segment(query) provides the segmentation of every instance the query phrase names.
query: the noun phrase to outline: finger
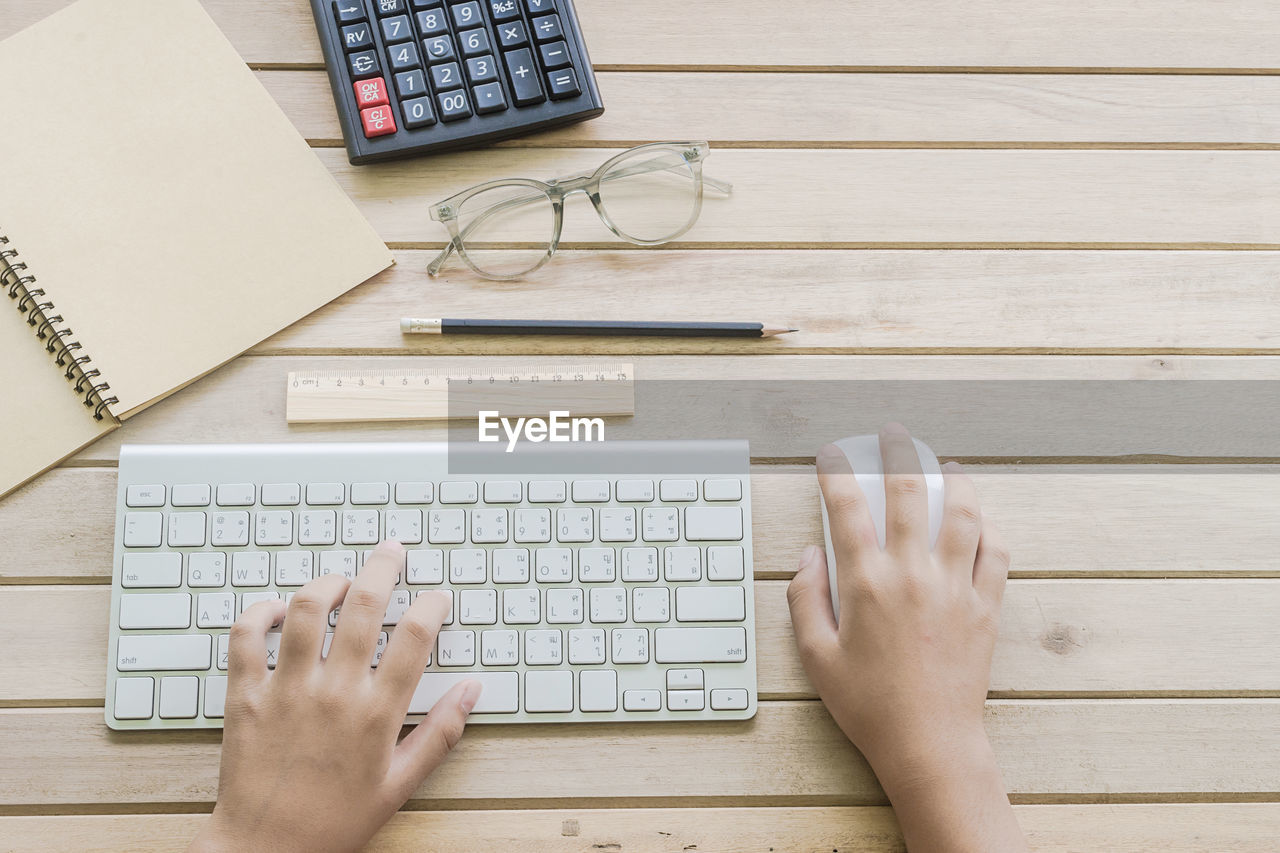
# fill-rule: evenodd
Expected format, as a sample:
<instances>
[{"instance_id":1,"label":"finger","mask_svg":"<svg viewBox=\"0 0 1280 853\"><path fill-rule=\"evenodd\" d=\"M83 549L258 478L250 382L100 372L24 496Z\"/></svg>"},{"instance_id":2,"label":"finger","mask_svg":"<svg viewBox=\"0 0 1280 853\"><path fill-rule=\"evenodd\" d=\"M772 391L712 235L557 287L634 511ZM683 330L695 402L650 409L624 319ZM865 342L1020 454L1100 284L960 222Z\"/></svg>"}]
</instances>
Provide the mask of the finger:
<instances>
[{"instance_id":1,"label":"finger","mask_svg":"<svg viewBox=\"0 0 1280 853\"><path fill-rule=\"evenodd\" d=\"M791 618L802 661L807 667L828 649L834 646L837 638L837 627L833 609L827 564L821 549L810 544L802 555L798 571L788 586L787 595Z\"/></svg>"},{"instance_id":2,"label":"finger","mask_svg":"<svg viewBox=\"0 0 1280 853\"><path fill-rule=\"evenodd\" d=\"M277 672L285 675L306 672L308 667L320 663L324 639L328 628L328 615L343 602L351 582L342 574L328 574L310 581L294 593L288 607L282 634Z\"/></svg>"},{"instance_id":3,"label":"finger","mask_svg":"<svg viewBox=\"0 0 1280 853\"><path fill-rule=\"evenodd\" d=\"M380 661L376 678L379 682L388 684L393 700L407 709L412 696L418 685L444 620L452 606L452 598L438 590L417 596L410 608L401 618Z\"/></svg>"},{"instance_id":4,"label":"finger","mask_svg":"<svg viewBox=\"0 0 1280 853\"><path fill-rule=\"evenodd\" d=\"M942 525L934 552L946 566L963 572L966 579L971 579L982 526L982 516L976 490L971 479L965 473L957 462L948 462L942 469L945 485Z\"/></svg>"},{"instance_id":5,"label":"finger","mask_svg":"<svg viewBox=\"0 0 1280 853\"><path fill-rule=\"evenodd\" d=\"M266 635L269 629L283 620L285 613L283 601L277 600L261 601L246 609L233 624L229 632L228 651L228 667L229 685L237 689L255 686L268 676Z\"/></svg>"},{"instance_id":6,"label":"finger","mask_svg":"<svg viewBox=\"0 0 1280 853\"><path fill-rule=\"evenodd\" d=\"M880 431L879 441L885 477L886 531L886 550L894 551L913 550L928 550L928 508L926 486L918 454L913 439L901 424L890 423Z\"/></svg>"},{"instance_id":7,"label":"finger","mask_svg":"<svg viewBox=\"0 0 1280 853\"><path fill-rule=\"evenodd\" d=\"M984 518L973 571L973 581L975 587L981 596L998 609L1001 603L1011 561L1010 553L1000 533L989 519Z\"/></svg>"},{"instance_id":8,"label":"finger","mask_svg":"<svg viewBox=\"0 0 1280 853\"><path fill-rule=\"evenodd\" d=\"M442 762L461 739L467 718L481 694L482 687L478 681L470 680L458 683L436 702L425 720L417 725L396 747L387 778L400 795L401 802L408 799L428 775Z\"/></svg>"},{"instance_id":9,"label":"finger","mask_svg":"<svg viewBox=\"0 0 1280 853\"><path fill-rule=\"evenodd\" d=\"M373 656L384 619L391 593L404 562L404 548L399 542L388 540L378 544L351 585L342 604L328 658L332 666L367 670L372 666Z\"/></svg>"},{"instance_id":10,"label":"finger","mask_svg":"<svg viewBox=\"0 0 1280 853\"><path fill-rule=\"evenodd\" d=\"M866 497L858 484L847 457L837 446L829 444L820 449L817 458L818 483L827 513L827 521L833 547L840 553L850 552L856 557L879 552L879 541Z\"/></svg>"}]
</instances>

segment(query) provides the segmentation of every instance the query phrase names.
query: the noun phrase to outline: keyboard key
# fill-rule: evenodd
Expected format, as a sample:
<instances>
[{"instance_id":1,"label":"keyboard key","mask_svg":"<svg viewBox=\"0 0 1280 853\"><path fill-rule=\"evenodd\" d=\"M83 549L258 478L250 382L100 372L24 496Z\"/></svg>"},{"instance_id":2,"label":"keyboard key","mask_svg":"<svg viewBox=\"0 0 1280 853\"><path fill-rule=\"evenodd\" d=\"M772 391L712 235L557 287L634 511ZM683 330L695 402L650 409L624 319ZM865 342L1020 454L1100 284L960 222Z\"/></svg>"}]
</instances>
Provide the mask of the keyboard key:
<instances>
[{"instance_id":1,"label":"keyboard key","mask_svg":"<svg viewBox=\"0 0 1280 853\"><path fill-rule=\"evenodd\" d=\"M525 631L525 664L530 665L559 665L562 661L562 646L561 631L557 629L538 629Z\"/></svg>"},{"instance_id":2,"label":"keyboard key","mask_svg":"<svg viewBox=\"0 0 1280 853\"><path fill-rule=\"evenodd\" d=\"M447 35L449 31L447 18L442 8L431 8L416 14L416 19L419 31L425 40L443 35Z\"/></svg>"},{"instance_id":3,"label":"keyboard key","mask_svg":"<svg viewBox=\"0 0 1280 853\"><path fill-rule=\"evenodd\" d=\"M242 613L254 605L263 601L275 601L280 599L280 594L276 591L265 591L261 592L245 593L241 595L241 611ZM271 665L274 665L274 655L269 655ZM268 634L268 640L270 644L272 635ZM276 642L278 643L278 633L277 638Z\"/></svg>"},{"instance_id":4,"label":"keyboard key","mask_svg":"<svg viewBox=\"0 0 1280 853\"><path fill-rule=\"evenodd\" d=\"M255 528L255 544L261 546L268 546L289 545L293 543L293 512L287 510L261 511L256 513Z\"/></svg>"},{"instance_id":5,"label":"keyboard key","mask_svg":"<svg viewBox=\"0 0 1280 853\"><path fill-rule=\"evenodd\" d=\"M579 570L578 572L579 580L584 583L591 583L614 582L616 574L616 554L614 548L593 548L581 548L578 553Z\"/></svg>"},{"instance_id":6,"label":"keyboard key","mask_svg":"<svg viewBox=\"0 0 1280 853\"><path fill-rule=\"evenodd\" d=\"M473 87L473 95L476 106L476 112L480 114L487 114L506 110L508 106L501 85L496 82Z\"/></svg>"},{"instance_id":7,"label":"keyboard key","mask_svg":"<svg viewBox=\"0 0 1280 853\"><path fill-rule=\"evenodd\" d=\"M520 18L520 12L517 0L491 0L490 5L493 20L495 24Z\"/></svg>"},{"instance_id":8,"label":"keyboard key","mask_svg":"<svg viewBox=\"0 0 1280 853\"><path fill-rule=\"evenodd\" d=\"M165 486L158 485L129 485L126 490L126 505L130 507L159 507L165 505Z\"/></svg>"},{"instance_id":9,"label":"keyboard key","mask_svg":"<svg viewBox=\"0 0 1280 853\"><path fill-rule=\"evenodd\" d=\"M117 642L116 668L120 671L149 671L206 670L210 668L212 634L164 635L122 635Z\"/></svg>"},{"instance_id":10,"label":"keyboard key","mask_svg":"<svg viewBox=\"0 0 1280 853\"><path fill-rule=\"evenodd\" d=\"M525 0L525 7L531 16L557 11L554 0Z\"/></svg>"},{"instance_id":11,"label":"keyboard key","mask_svg":"<svg viewBox=\"0 0 1280 853\"><path fill-rule=\"evenodd\" d=\"M661 690L625 690L623 694L623 707L625 711L657 711L661 709Z\"/></svg>"},{"instance_id":12,"label":"keyboard key","mask_svg":"<svg viewBox=\"0 0 1280 853\"><path fill-rule=\"evenodd\" d=\"M437 645L437 661L439 666L472 666L475 662L475 633L471 631L458 631L441 631L438 636Z\"/></svg>"},{"instance_id":13,"label":"keyboard key","mask_svg":"<svg viewBox=\"0 0 1280 853\"><path fill-rule=\"evenodd\" d=\"M230 627L236 618L236 597L234 593L202 593L197 596L196 609L196 623L198 628L207 628Z\"/></svg>"},{"instance_id":14,"label":"keyboard key","mask_svg":"<svg viewBox=\"0 0 1280 853\"><path fill-rule=\"evenodd\" d=\"M156 588L177 587L181 585L182 573L182 558L180 553L124 553L122 562L121 585L125 588L141 588L152 587Z\"/></svg>"},{"instance_id":15,"label":"keyboard key","mask_svg":"<svg viewBox=\"0 0 1280 853\"><path fill-rule=\"evenodd\" d=\"M549 70L565 67L571 63L570 57L566 43L562 40L540 44L539 50L543 65Z\"/></svg>"},{"instance_id":16,"label":"keyboard key","mask_svg":"<svg viewBox=\"0 0 1280 853\"><path fill-rule=\"evenodd\" d=\"M428 541L433 544L458 544L466 541L466 515L464 510L433 510L428 513Z\"/></svg>"},{"instance_id":17,"label":"keyboard key","mask_svg":"<svg viewBox=\"0 0 1280 853\"><path fill-rule=\"evenodd\" d=\"M362 2L356 2L356 0L339 0L335 4L335 16L337 21L341 24L353 23L365 20L365 10Z\"/></svg>"},{"instance_id":18,"label":"keyboard key","mask_svg":"<svg viewBox=\"0 0 1280 853\"><path fill-rule=\"evenodd\" d=\"M296 483L276 483L274 484L264 484L261 488L261 503L265 506L297 506L300 502L300 486Z\"/></svg>"},{"instance_id":19,"label":"keyboard key","mask_svg":"<svg viewBox=\"0 0 1280 853\"><path fill-rule=\"evenodd\" d=\"M689 541L740 541L743 537L743 526L742 511L740 507L688 507L685 511L685 538Z\"/></svg>"},{"instance_id":20,"label":"keyboard key","mask_svg":"<svg viewBox=\"0 0 1280 853\"><path fill-rule=\"evenodd\" d=\"M705 696L703 690L667 690L667 705L669 710L676 711L702 711L705 706Z\"/></svg>"},{"instance_id":21,"label":"keyboard key","mask_svg":"<svg viewBox=\"0 0 1280 853\"><path fill-rule=\"evenodd\" d=\"M188 555L187 559L188 563L187 582L190 587L220 587L224 585L227 565L225 553L220 552L195 552Z\"/></svg>"},{"instance_id":22,"label":"keyboard key","mask_svg":"<svg viewBox=\"0 0 1280 853\"><path fill-rule=\"evenodd\" d=\"M664 548L664 578L668 581L695 581L701 579L701 550L695 546L679 546Z\"/></svg>"},{"instance_id":23,"label":"keyboard key","mask_svg":"<svg viewBox=\"0 0 1280 853\"><path fill-rule=\"evenodd\" d=\"M194 676L172 676L161 679L159 710L159 717L163 719L187 719L194 718L197 712L199 685L200 679Z\"/></svg>"},{"instance_id":24,"label":"keyboard key","mask_svg":"<svg viewBox=\"0 0 1280 853\"><path fill-rule=\"evenodd\" d=\"M473 504L478 502L478 490L476 482L458 481L449 481L440 484L440 502L446 504Z\"/></svg>"},{"instance_id":25,"label":"keyboard key","mask_svg":"<svg viewBox=\"0 0 1280 853\"><path fill-rule=\"evenodd\" d=\"M486 544L503 543L508 540L508 512L504 509L476 509L471 511L471 541L477 544Z\"/></svg>"},{"instance_id":26,"label":"keyboard key","mask_svg":"<svg viewBox=\"0 0 1280 853\"><path fill-rule=\"evenodd\" d=\"M115 683L115 697L113 711L114 718L118 720L127 720L150 719L153 715L153 703L154 679L150 677L127 677L117 679Z\"/></svg>"},{"instance_id":27,"label":"keyboard key","mask_svg":"<svg viewBox=\"0 0 1280 853\"><path fill-rule=\"evenodd\" d=\"M384 482L374 483L352 483L351 488L351 504L356 505L383 505L388 503L390 498L390 488L388 483Z\"/></svg>"},{"instance_id":28,"label":"keyboard key","mask_svg":"<svg viewBox=\"0 0 1280 853\"><path fill-rule=\"evenodd\" d=\"M742 482L737 479L707 479L703 485L703 493L706 501L737 501L742 499Z\"/></svg>"},{"instance_id":29,"label":"keyboard key","mask_svg":"<svg viewBox=\"0 0 1280 853\"><path fill-rule=\"evenodd\" d=\"M379 513L375 510L350 510L342 512L342 544L376 544L379 540Z\"/></svg>"},{"instance_id":30,"label":"keyboard key","mask_svg":"<svg viewBox=\"0 0 1280 853\"><path fill-rule=\"evenodd\" d=\"M540 621L540 600L539 589L508 589L503 591L503 623L511 625L535 624Z\"/></svg>"},{"instance_id":31,"label":"keyboard key","mask_svg":"<svg viewBox=\"0 0 1280 853\"><path fill-rule=\"evenodd\" d=\"M635 509L628 507L608 507L600 509L600 540L606 542L634 542L636 538L636 532Z\"/></svg>"},{"instance_id":32,"label":"keyboard key","mask_svg":"<svg viewBox=\"0 0 1280 853\"><path fill-rule=\"evenodd\" d=\"M563 38L563 29L558 15L553 14L537 18L532 22L532 27L536 41L542 42Z\"/></svg>"},{"instance_id":33,"label":"keyboard key","mask_svg":"<svg viewBox=\"0 0 1280 853\"><path fill-rule=\"evenodd\" d=\"M510 630L491 630L482 632L481 639L482 652L481 661L484 666L513 666L519 664L519 632Z\"/></svg>"},{"instance_id":34,"label":"keyboard key","mask_svg":"<svg viewBox=\"0 0 1280 853\"><path fill-rule=\"evenodd\" d=\"M345 501L345 487L343 483L312 483L307 485L306 494L306 502L313 506L340 505Z\"/></svg>"},{"instance_id":35,"label":"keyboard key","mask_svg":"<svg viewBox=\"0 0 1280 853\"><path fill-rule=\"evenodd\" d=\"M525 549L496 549L492 552L493 568L493 579L495 583L527 583L529 579L529 552Z\"/></svg>"},{"instance_id":36,"label":"keyboard key","mask_svg":"<svg viewBox=\"0 0 1280 853\"><path fill-rule=\"evenodd\" d=\"M652 480L619 480L616 485L616 497L619 502L651 502L654 498L654 486Z\"/></svg>"},{"instance_id":37,"label":"keyboard key","mask_svg":"<svg viewBox=\"0 0 1280 853\"><path fill-rule=\"evenodd\" d=\"M311 551L281 551L276 553L275 582L277 586L300 586L313 579L313 556Z\"/></svg>"},{"instance_id":38,"label":"keyboard key","mask_svg":"<svg viewBox=\"0 0 1280 853\"><path fill-rule=\"evenodd\" d=\"M638 623L664 623L670 621L670 590L666 587L635 588L632 593L633 602L632 606L633 620Z\"/></svg>"},{"instance_id":39,"label":"keyboard key","mask_svg":"<svg viewBox=\"0 0 1280 853\"><path fill-rule=\"evenodd\" d=\"M483 24L484 19L479 2L472 0L451 7L455 27L459 30Z\"/></svg>"},{"instance_id":40,"label":"keyboard key","mask_svg":"<svg viewBox=\"0 0 1280 853\"><path fill-rule=\"evenodd\" d=\"M423 674L409 704L408 714L425 714L455 685L465 680L475 680L481 684L482 691L472 712L478 714L519 712L519 674L515 672L478 672L456 673L427 672Z\"/></svg>"},{"instance_id":41,"label":"keyboard key","mask_svg":"<svg viewBox=\"0 0 1280 853\"><path fill-rule=\"evenodd\" d=\"M168 521L167 543L171 547L198 547L205 545L206 521L206 514L202 512L174 512L169 514Z\"/></svg>"},{"instance_id":42,"label":"keyboard key","mask_svg":"<svg viewBox=\"0 0 1280 853\"><path fill-rule=\"evenodd\" d=\"M441 35L423 40L423 47L428 63L448 62L456 59L457 55L452 38L448 35Z\"/></svg>"},{"instance_id":43,"label":"keyboard key","mask_svg":"<svg viewBox=\"0 0 1280 853\"><path fill-rule=\"evenodd\" d=\"M344 49L348 52L358 51L373 47L374 43L372 31L368 23L363 22L342 27L341 34Z\"/></svg>"},{"instance_id":44,"label":"keyboard key","mask_svg":"<svg viewBox=\"0 0 1280 853\"><path fill-rule=\"evenodd\" d=\"M568 712L573 710L573 673L569 671L531 671L525 673L525 710L532 713L555 712Z\"/></svg>"},{"instance_id":45,"label":"keyboard key","mask_svg":"<svg viewBox=\"0 0 1280 853\"><path fill-rule=\"evenodd\" d=\"M740 586L710 587L693 586L676 588L676 620L683 622L738 622L745 620L745 590Z\"/></svg>"},{"instance_id":46,"label":"keyboard key","mask_svg":"<svg viewBox=\"0 0 1280 853\"><path fill-rule=\"evenodd\" d=\"M625 588L617 587L599 588L590 590L590 622L597 624L613 624L625 622L627 618L627 593Z\"/></svg>"},{"instance_id":47,"label":"keyboard key","mask_svg":"<svg viewBox=\"0 0 1280 853\"><path fill-rule=\"evenodd\" d=\"M548 624L581 624L584 620L584 610L582 590L577 588L555 588L546 590L546 599L547 607L546 620Z\"/></svg>"},{"instance_id":48,"label":"keyboard key","mask_svg":"<svg viewBox=\"0 0 1280 853\"><path fill-rule=\"evenodd\" d=\"M215 662L217 669L224 671L228 671L229 641L229 634L219 634L218 638Z\"/></svg>"},{"instance_id":49,"label":"keyboard key","mask_svg":"<svg viewBox=\"0 0 1280 853\"><path fill-rule=\"evenodd\" d=\"M591 542L594 538L594 516L592 508L580 508L576 507L569 509L557 509L556 514L557 541L569 543L578 542Z\"/></svg>"},{"instance_id":50,"label":"keyboard key","mask_svg":"<svg viewBox=\"0 0 1280 853\"><path fill-rule=\"evenodd\" d=\"M388 47L388 54L390 62L390 67L393 72L399 72L409 69L420 67L421 63L417 46L411 42L405 42Z\"/></svg>"},{"instance_id":51,"label":"keyboard key","mask_svg":"<svg viewBox=\"0 0 1280 853\"><path fill-rule=\"evenodd\" d=\"M412 26L408 17L403 15L394 17L384 18L381 22L381 26L384 42L389 45L410 40L415 37Z\"/></svg>"},{"instance_id":52,"label":"keyboard key","mask_svg":"<svg viewBox=\"0 0 1280 853\"><path fill-rule=\"evenodd\" d=\"M432 502L434 497L434 485L429 482L405 482L396 484L396 502L400 504L428 504Z\"/></svg>"},{"instance_id":53,"label":"keyboard key","mask_svg":"<svg viewBox=\"0 0 1280 853\"><path fill-rule=\"evenodd\" d=\"M159 512L128 512L125 516L123 528L123 544L127 547L158 547L161 543L163 514Z\"/></svg>"},{"instance_id":54,"label":"keyboard key","mask_svg":"<svg viewBox=\"0 0 1280 853\"><path fill-rule=\"evenodd\" d=\"M384 616L383 625L397 625L411 605L411 595L409 590L399 589L393 589Z\"/></svg>"},{"instance_id":55,"label":"keyboard key","mask_svg":"<svg viewBox=\"0 0 1280 853\"><path fill-rule=\"evenodd\" d=\"M747 710L749 703L748 691L744 689L732 688L724 688L711 690L710 702L712 710Z\"/></svg>"},{"instance_id":56,"label":"keyboard key","mask_svg":"<svg viewBox=\"0 0 1280 853\"><path fill-rule=\"evenodd\" d=\"M381 68L377 53L372 49L348 55L348 64L352 79L357 80L381 75Z\"/></svg>"},{"instance_id":57,"label":"keyboard key","mask_svg":"<svg viewBox=\"0 0 1280 853\"><path fill-rule=\"evenodd\" d=\"M529 502L534 503L565 503L567 493L565 481L531 481L528 488Z\"/></svg>"},{"instance_id":58,"label":"keyboard key","mask_svg":"<svg viewBox=\"0 0 1280 853\"><path fill-rule=\"evenodd\" d=\"M482 549L455 549L449 552L449 579L452 584L481 584L486 582L487 552Z\"/></svg>"},{"instance_id":59,"label":"keyboard key","mask_svg":"<svg viewBox=\"0 0 1280 853\"><path fill-rule=\"evenodd\" d=\"M430 70L433 85L438 92L460 88L464 83L458 63L448 63L446 64L432 66Z\"/></svg>"},{"instance_id":60,"label":"keyboard key","mask_svg":"<svg viewBox=\"0 0 1280 853\"><path fill-rule=\"evenodd\" d=\"M259 551L235 552L232 557L232 587L260 587L265 586L269 583L270 575L270 553Z\"/></svg>"},{"instance_id":61,"label":"keyboard key","mask_svg":"<svg viewBox=\"0 0 1280 853\"><path fill-rule=\"evenodd\" d=\"M356 552L352 550L333 550L320 552L319 557L319 575L341 574L350 580L354 580L358 569Z\"/></svg>"},{"instance_id":62,"label":"keyboard key","mask_svg":"<svg viewBox=\"0 0 1280 853\"><path fill-rule=\"evenodd\" d=\"M666 674L666 686L668 690L702 690L704 686L704 671L700 669L669 669Z\"/></svg>"},{"instance_id":63,"label":"keyboard key","mask_svg":"<svg viewBox=\"0 0 1280 853\"><path fill-rule=\"evenodd\" d=\"M573 575L573 553L570 549L550 548L544 548L535 550L535 580L540 583L550 583L571 582Z\"/></svg>"},{"instance_id":64,"label":"keyboard key","mask_svg":"<svg viewBox=\"0 0 1280 853\"><path fill-rule=\"evenodd\" d=\"M497 29L500 45L505 49L515 48L528 43L526 32L523 22L519 20L513 20L498 25ZM531 66L531 56L528 51L523 51L526 55L525 63Z\"/></svg>"},{"instance_id":65,"label":"keyboard key","mask_svg":"<svg viewBox=\"0 0 1280 853\"><path fill-rule=\"evenodd\" d=\"M422 510L389 510L385 512L386 526L386 538L398 541L404 544L417 544L422 542Z\"/></svg>"},{"instance_id":66,"label":"keyboard key","mask_svg":"<svg viewBox=\"0 0 1280 853\"><path fill-rule=\"evenodd\" d=\"M642 509L642 540L647 541L675 541L679 539L678 509L673 507L655 507Z\"/></svg>"},{"instance_id":67,"label":"keyboard key","mask_svg":"<svg viewBox=\"0 0 1280 853\"><path fill-rule=\"evenodd\" d=\"M491 53L491 44L486 30L479 28L460 33L459 38L463 55L469 57Z\"/></svg>"},{"instance_id":68,"label":"keyboard key","mask_svg":"<svg viewBox=\"0 0 1280 853\"><path fill-rule=\"evenodd\" d=\"M173 486L171 498L172 505L176 507L201 507L210 505L211 490L209 484L183 484Z\"/></svg>"},{"instance_id":69,"label":"keyboard key","mask_svg":"<svg viewBox=\"0 0 1280 853\"><path fill-rule=\"evenodd\" d=\"M469 625L492 625L497 623L497 593L494 589L466 590L458 591L458 620L460 624Z\"/></svg>"},{"instance_id":70,"label":"keyboard key","mask_svg":"<svg viewBox=\"0 0 1280 853\"><path fill-rule=\"evenodd\" d=\"M318 511L304 511L299 514L298 545L331 545L336 543L336 512L332 510L320 510Z\"/></svg>"},{"instance_id":71,"label":"keyboard key","mask_svg":"<svg viewBox=\"0 0 1280 853\"><path fill-rule=\"evenodd\" d=\"M655 660L659 663L689 663L744 662L746 658L746 630L741 627L715 627L705 628L685 627L655 628Z\"/></svg>"},{"instance_id":72,"label":"keyboard key","mask_svg":"<svg viewBox=\"0 0 1280 853\"><path fill-rule=\"evenodd\" d=\"M471 83L479 83L497 81L497 67L492 54L466 59L467 73Z\"/></svg>"},{"instance_id":73,"label":"keyboard key","mask_svg":"<svg viewBox=\"0 0 1280 853\"><path fill-rule=\"evenodd\" d=\"M604 629L570 629L568 642L569 648L568 656L570 665L583 665L602 664L606 662L606 654L605 650L606 634Z\"/></svg>"},{"instance_id":74,"label":"keyboard key","mask_svg":"<svg viewBox=\"0 0 1280 853\"><path fill-rule=\"evenodd\" d=\"M647 663L649 659L649 634L648 629L640 628L613 629L611 638L612 652L612 663L619 664Z\"/></svg>"},{"instance_id":75,"label":"keyboard key","mask_svg":"<svg viewBox=\"0 0 1280 853\"><path fill-rule=\"evenodd\" d=\"M205 695L203 713L206 718L220 718L224 716L227 685L227 676L209 676L204 679L205 685Z\"/></svg>"},{"instance_id":76,"label":"keyboard key","mask_svg":"<svg viewBox=\"0 0 1280 853\"><path fill-rule=\"evenodd\" d=\"M542 543L549 542L551 537L551 520L550 511L546 509L516 509L514 513L514 538L516 542L525 543Z\"/></svg>"},{"instance_id":77,"label":"keyboard key","mask_svg":"<svg viewBox=\"0 0 1280 853\"><path fill-rule=\"evenodd\" d=\"M675 502L695 501L698 497L698 485L696 480L661 480L660 485L660 497L662 501Z\"/></svg>"},{"instance_id":78,"label":"keyboard key","mask_svg":"<svg viewBox=\"0 0 1280 853\"><path fill-rule=\"evenodd\" d=\"M617 672L610 670L583 670L579 676L579 709L585 712L615 712L618 706L617 681Z\"/></svg>"},{"instance_id":79,"label":"keyboard key","mask_svg":"<svg viewBox=\"0 0 1280 853\"><path fill-rule=\"evenodd\" d=\"M459 90L451 92L438 94L437 101L440 111L441 121L451 121L469 117L472 113L465 90Z\"/></svg>"},{"instance_id":80,"label":"keyboard key","mask_svg":"<svg viewBox=\"0 0 1280 853\"><path fill-rule=\"evenodd\" d=\"M436 549L411 549L406 552L406 575L407 583L414 585L425 584L441 584L444 579L443 567L444 563L444 551Z\"/></svg>"},{"instance_id":81,"label":"keyboard key","mask_svg":"<svg viewBox=\"0 0 1280 853\"><path fill-rule=\"evenodd\" d=\"M249 513L245 511L234 511L213 513L210 537L210 544L217 547L245 546L249 541Z\"/></svg>"},{"instance_id":82,"label":"keyboard key","mask_svg":"<svg viewBox=\"0 0 1280 853\"><path fill-rule=\"evenodd\" d=\"M741 581L744 576L744 552L740 546L714 546L707 548L707 579L714 581Z\"/></svg>"},{"instance_id":83,"label":"keyboard key","mask_svg":"<svg viewBox=\"0 0 1280 853\"><path fill-rule=\"evenodd\" d=\"M120 629L158 629L189 628L191 623L191 595L187 593L166 593L162 594L125 594L120 597L119 624Z\"/></svg>"},{"instance_id":84,"label":"keyboard key","mask_svg":"<svg viewBox=\"0 0 1280 853\"><path fill-rule=\"evenodd\" d=\"M577 96L581 94L581 89L578 83L576 75L572 68L564 68L556 71L548 72L547 77L550 91L550 95L553 100L559 100Z\"/></svg>"},{"instance_id":85,"label":"keyboard key","mask_svg":"<svg viewBox=\"0 0 1280 853\"><path fill-rule=\"evenodd\" d=\"M607 502L610 497L610 483L606 480L578 480L573 482L572 490L573 502Z\"/></svg>"},{"instance_id":86,"label":"keyboard key","mask_svg":"<svg viewBox=\"0 0 1280 853\"><path fill-rule=\"evenodd\" d=\"M388 105L384 105L361 110L360 114L365 137L372 138L395 133L397 129L392 108Z\"/></svg>"},{"instance_id":87,"label":"keyboard key","mask_svg":"<svg viewBox=\"0 0 1280 853\"><path fill-rule=\"evenodd\" d=\"M658 580L658 553L656 548L640 548L622 548L622 581L627 582L654 582Z\"/></svg>"}]
</instances>

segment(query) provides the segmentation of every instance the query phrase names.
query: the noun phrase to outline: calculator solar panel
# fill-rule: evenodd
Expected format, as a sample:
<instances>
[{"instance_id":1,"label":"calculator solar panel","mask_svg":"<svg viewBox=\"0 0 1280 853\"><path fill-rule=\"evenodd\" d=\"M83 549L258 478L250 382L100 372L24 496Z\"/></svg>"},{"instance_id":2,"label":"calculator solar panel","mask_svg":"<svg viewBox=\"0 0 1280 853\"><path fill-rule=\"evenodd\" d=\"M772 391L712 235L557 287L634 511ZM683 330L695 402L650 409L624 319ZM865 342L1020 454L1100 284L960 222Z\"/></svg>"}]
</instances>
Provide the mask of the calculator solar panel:
<instances>
[{"instance_id":1,"label":"calculator solar panel","mask_svg":"<svg viewBox=\"0 0 1280 853\"><path fill-rule=\"evenodd\" d=\"M604 109L571 0L311 0L350 162L358 164L477 145L598 116Z\"/></svg>"}]
</instances>

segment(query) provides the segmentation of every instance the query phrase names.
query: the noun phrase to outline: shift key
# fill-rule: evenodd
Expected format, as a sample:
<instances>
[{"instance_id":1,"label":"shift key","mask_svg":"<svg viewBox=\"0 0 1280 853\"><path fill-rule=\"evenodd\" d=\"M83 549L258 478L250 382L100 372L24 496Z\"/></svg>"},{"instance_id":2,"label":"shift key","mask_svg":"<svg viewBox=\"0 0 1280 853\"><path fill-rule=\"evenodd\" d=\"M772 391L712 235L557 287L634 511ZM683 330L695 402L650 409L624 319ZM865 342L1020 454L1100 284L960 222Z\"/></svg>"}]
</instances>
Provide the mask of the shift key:
<instances>
[{"instance_id":1,"label":"shift key","mask_svg":"<svg viewBox=\"0 0 1280 853\"><path fill-rule=\"evenodd\" d=\"M741 627L711 628L660 628L655 630L655 661L659 663L695 663L744 662L746 658L746 630Z\"/></svg>"},{"instance_id":2,"label":"shift key","mask_svg":"<svg viewBox=\"0 0 1280 853\"><path fill-rule=\"evenodd\" d=\"M538 67L528 48L505 52L504 58L514 93L514 100L517 106L524 106L543 102L545 98L540 81Z\"/></svg>"},{"instance_id":3,"label":"shift key","mask_svg":"<svg viewBox=\"0 0 1280 853\"><path fill-rule=\"evenodd\" d=\"M120 671L178 670L208 670L211 660L211 634L188 634L184 635L151 635L121 636L118 641L116 669Z\"/></svg>"}]
</instances>

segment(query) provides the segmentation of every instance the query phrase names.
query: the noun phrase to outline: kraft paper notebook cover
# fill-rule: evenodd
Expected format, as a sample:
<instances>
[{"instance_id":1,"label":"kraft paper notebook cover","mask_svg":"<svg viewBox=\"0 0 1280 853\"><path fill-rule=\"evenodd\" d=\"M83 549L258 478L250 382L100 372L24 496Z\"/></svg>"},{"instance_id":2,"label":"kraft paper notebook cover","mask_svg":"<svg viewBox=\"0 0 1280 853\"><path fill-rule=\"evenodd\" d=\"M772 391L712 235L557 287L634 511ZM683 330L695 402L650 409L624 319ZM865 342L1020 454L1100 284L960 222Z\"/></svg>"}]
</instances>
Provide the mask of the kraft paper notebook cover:
<instances>
[{"instance_id":1,"label":"kraft paper notebook cover","mask_svg":"<svg viewBox=\"0 0 1280 853\"><path fill-rule=\"evenodd\" d=\"M0 43L0 102L10 106L0 141L0 294L0 351L0 399L5 437L0 458L0 496L67 457L142 409L194 380L389 266L393 257L196 0L82 0Z\"/></svg>"}]
</instances>

